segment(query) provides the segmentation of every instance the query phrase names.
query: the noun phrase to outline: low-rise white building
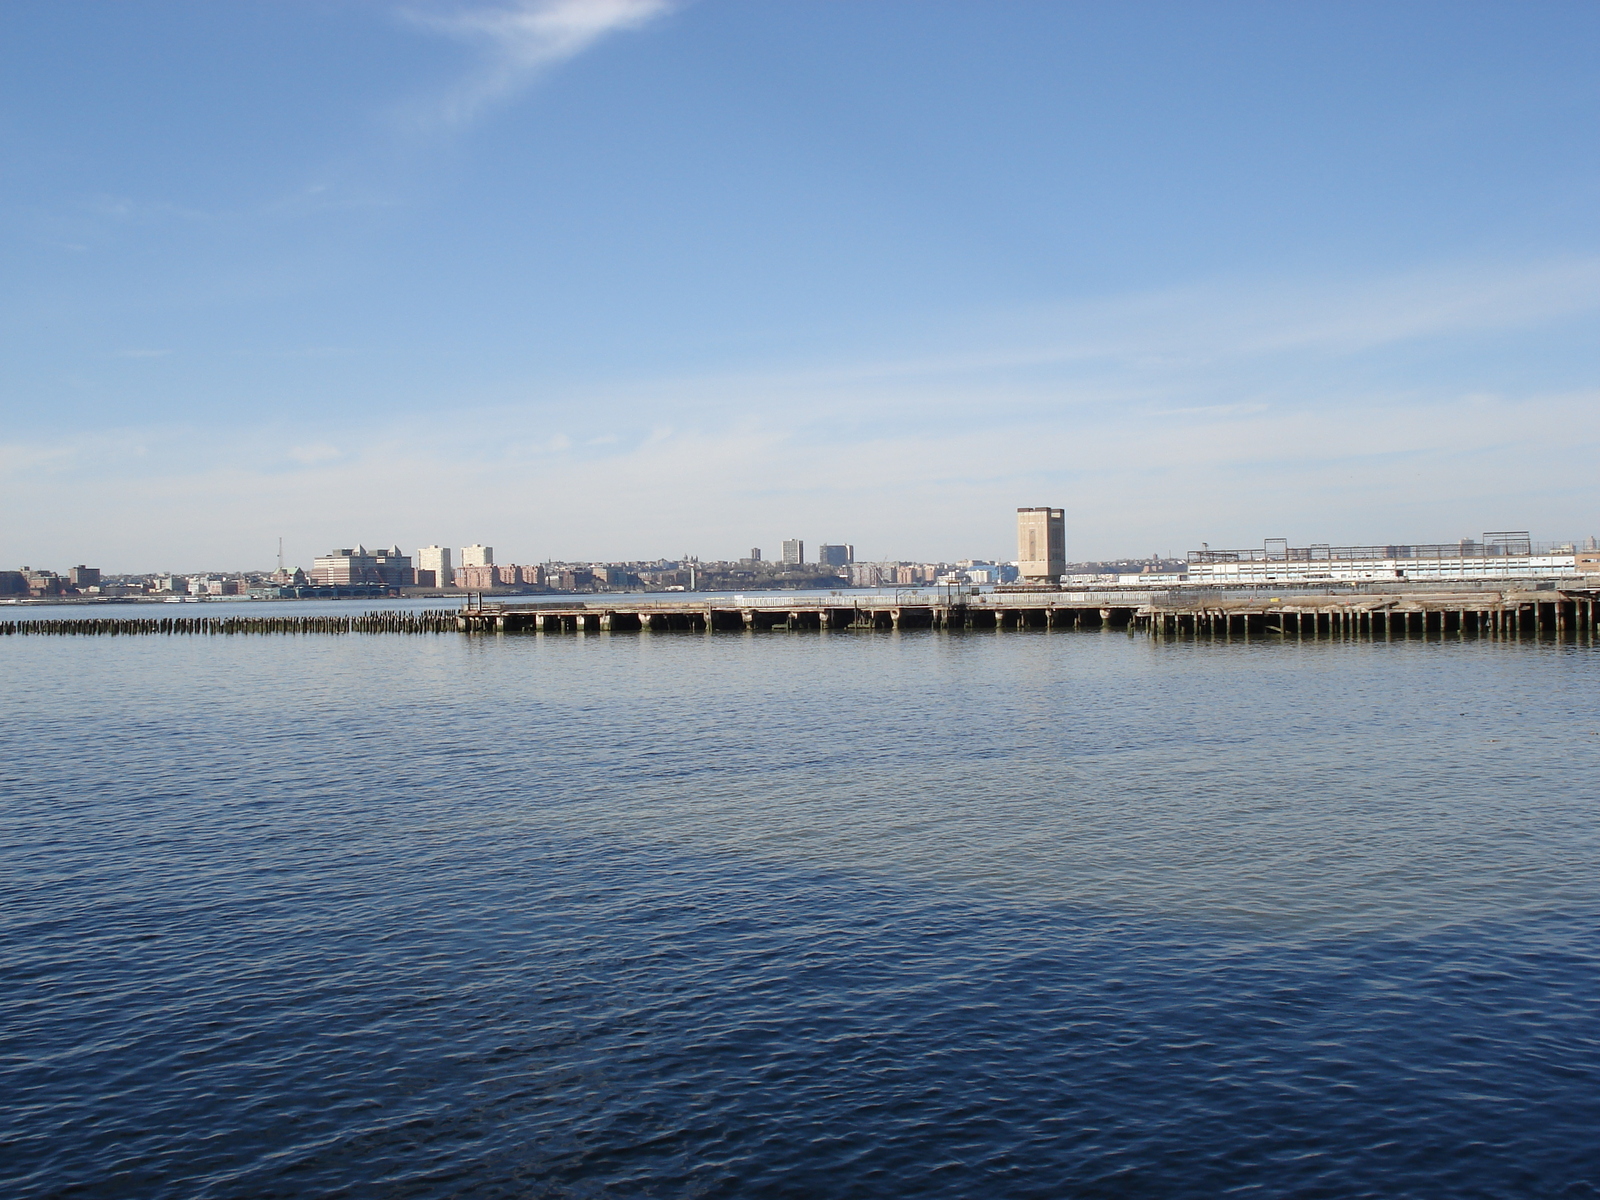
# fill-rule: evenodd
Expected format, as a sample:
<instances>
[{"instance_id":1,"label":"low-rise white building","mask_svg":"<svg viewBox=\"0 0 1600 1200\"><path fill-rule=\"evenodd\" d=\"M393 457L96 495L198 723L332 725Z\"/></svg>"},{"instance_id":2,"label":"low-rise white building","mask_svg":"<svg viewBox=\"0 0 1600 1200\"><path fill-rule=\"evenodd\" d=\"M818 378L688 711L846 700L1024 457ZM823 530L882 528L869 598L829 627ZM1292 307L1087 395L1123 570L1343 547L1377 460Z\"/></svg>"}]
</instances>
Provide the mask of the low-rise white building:
<instances>
[{"instance_id":1,"label":"low-rise white building","mask_svg":"<svg viewBox=\"0 0 1600 1200\"><path fill-rule=\"evenodd\" d=\"M1482 541L1467 539L1450 544L1340 547L1325 545L1290 547L1283 539L1269 540L1261 549L1217 551L1207 549L1189 552L1185 586L1315 585L1402 580L1409 582L1489 582L1497 580L1574 578L1600 569L1594 555L1576 550L1573 545L1534 545L1525 532L1485 534Z\"/></svg>"}]
</instances>

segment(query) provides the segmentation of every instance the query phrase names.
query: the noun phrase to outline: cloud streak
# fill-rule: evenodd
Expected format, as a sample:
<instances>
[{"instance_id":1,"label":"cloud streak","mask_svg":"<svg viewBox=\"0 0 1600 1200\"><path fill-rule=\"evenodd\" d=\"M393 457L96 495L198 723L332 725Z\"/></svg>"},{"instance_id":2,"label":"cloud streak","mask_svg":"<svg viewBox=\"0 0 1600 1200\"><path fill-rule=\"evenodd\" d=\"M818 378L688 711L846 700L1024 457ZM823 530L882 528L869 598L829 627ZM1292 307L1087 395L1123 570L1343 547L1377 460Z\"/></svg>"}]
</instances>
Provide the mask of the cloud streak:
<instances>
[{"instance_id":1,"label":"cloud streak","mask_svg":"<svg viewBox=\"0 0 1600 1200\"><path fill-rule=\"evenodd\" d=\"M674 8L672 0L517 0L500 5L459 7L448 10L414 8L407 11L407 18L422 28L481 47L484 56L479 68L441 99L427 123L442 126L465 125L493 105L511 98L545 71L580 54L609 35L641 28Z\"/></svg>"},{"instance_id":2,"label":"cloud streak","mask_svg":"<svg viewBox=\"0 0 1600 1200\"><path fill-rule=\"evenodd\" d=\"M948 558L1009 553L1010 513L1037 496L1068 507L1073 557L1188 549L1201 543L1255 545L1266 535L1330 541L1448 540L1487 528L1531 527L1542 537L1563 538L1595 533L1595 490L1585 472L1600 439L1592 390L1513 397L1366 397L1367 412L1302 410L1241 414L1221 422L1131 424L1102 409L1065 420L984 423L968 428L909 428L817 446L817 430L774 418L665 431L633 427L604 447L540 429L538 419L501 417L493 441L463 435L451 419L420 420L368 434L357 448L334 456L257 431L251 448L193 429L0 450L0 508L18 503L47 476L76 479L37 527L14 530L6 556L16 562L92 560L109 570L167 565L192 570L268 565L277 535L288 535L296 562L351 541L458 544L488 541L508 559L649 557L686 551L733 558L752 544L774 549L780 537L852 541L863 557ZM1554 445L1543 431L1553 427L1573 433Z\"/></svg>"},{"instance_id":3,"label":"cloud streak","mask_svg":"<svg viewBox=\"0 0 1600 1200\"><path fill-rule=\"evenodd\" d=\"M1584 260L1377 278L1340 287L1265 283L1117 298L1048 315L1014 335L986 322L942 355L756 375L722 374L554 385L529 380L524 400L472 400L381 423L328 421L252 428L167 428L31 439L10 430L0 442L0 510L23 511L41 487L62 482L46 515L10 529L0 557L30 563L70 544L72 558L128 569L146 564L249 566L284 533L307 554L354 540L454 544L487 541L514 558L647 556L685 551L727 556L789 536L854 542L862 556L946 557L1008 553L1008 512L1021 503L1064 503L1073 514L1071 554L1081 558L1284 537L1333 542L1444 541L1486 528L1532 528L1552 539L1596 533L1600 497L1589 465L1600 446L1600 406L1588 373L1571 365L1536 374L1503 367L1528 361L1548 332L1596 309L1599 271ZM1050 358L1052 332L1068 347Z\"/></svg>"}]
</instances>

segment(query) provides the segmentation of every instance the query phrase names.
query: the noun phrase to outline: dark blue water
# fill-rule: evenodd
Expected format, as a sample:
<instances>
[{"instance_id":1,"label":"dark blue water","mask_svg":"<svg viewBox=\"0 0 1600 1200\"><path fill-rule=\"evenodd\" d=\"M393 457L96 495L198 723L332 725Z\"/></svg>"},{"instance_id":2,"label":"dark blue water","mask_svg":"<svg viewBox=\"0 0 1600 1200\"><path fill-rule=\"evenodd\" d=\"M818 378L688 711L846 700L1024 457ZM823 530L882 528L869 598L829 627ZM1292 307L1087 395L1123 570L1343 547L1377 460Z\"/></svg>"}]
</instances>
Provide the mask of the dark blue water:
<instances>
[{"instance_id":1,"label":"dark blue water","mask_svg":"<svg viewBox=\"0 0 1600 1200\"><path fill-rule=\"evenodd\" d=\"M7 638L0 650L0 1193L10 1197L534 1196L1575 1197L1600 1195L1600 714L1600 658L1592 647L1546 643L1168 644L1104 633L774 634L752 636Z\"/></svg>"}]
</instances>

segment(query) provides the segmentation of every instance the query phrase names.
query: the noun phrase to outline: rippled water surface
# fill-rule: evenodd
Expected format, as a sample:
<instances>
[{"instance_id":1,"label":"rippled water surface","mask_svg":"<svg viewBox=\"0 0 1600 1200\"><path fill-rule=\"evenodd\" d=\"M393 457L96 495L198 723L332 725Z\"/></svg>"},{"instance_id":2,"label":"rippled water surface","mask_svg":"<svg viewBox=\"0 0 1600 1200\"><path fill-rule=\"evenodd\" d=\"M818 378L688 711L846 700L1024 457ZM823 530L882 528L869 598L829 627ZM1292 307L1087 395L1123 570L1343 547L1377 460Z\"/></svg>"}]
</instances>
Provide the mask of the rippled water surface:
<instances>
[{"instance_id":1,"label":"rippled water surface","mask_svg":"<svg viewBox=\"0 0 1600 1200\"><path fill-rule=\"evenodd\" d=\"M10 1197L531 1196L1263 1196L1572 1197L1600 1195L1600 853L1596 835L1600 650L1560 642L1162 643L1117 633L521 636L6 638L0 652L0 1193Z\"/></svg>"}]
</instances>

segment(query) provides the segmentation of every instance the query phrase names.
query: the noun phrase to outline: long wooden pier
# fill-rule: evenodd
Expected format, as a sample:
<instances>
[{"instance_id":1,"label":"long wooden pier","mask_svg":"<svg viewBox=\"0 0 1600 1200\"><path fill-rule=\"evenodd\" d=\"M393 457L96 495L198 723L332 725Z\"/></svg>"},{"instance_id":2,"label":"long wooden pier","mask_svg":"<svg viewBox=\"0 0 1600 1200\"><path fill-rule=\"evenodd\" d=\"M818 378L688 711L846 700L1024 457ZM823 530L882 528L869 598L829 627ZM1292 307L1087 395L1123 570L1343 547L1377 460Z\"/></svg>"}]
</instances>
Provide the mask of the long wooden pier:
<instances>
[{"instance_id":1,"label":"long wooden pier","mask_svg":"<svg viewBox=\"0 0 1600 1200\"><path fill-rule=\"evenodd\" d=\"M458 629L473 633L730 632L869 629L1126 629L1166 636L1395 636L1433 632L1505 634L1594 630L1596 592L1585 590L1505 591L1454 593L1268 596L1229 599L1153 593L1112 595L1053 592L950 595L747 597L661 600L606 598L525 605L479 604L459 611Z\"/></svg>"},{"instance_id":2,"label":"long wooden pier","mask_svg":"<svg viewBox=\"0 0 1600 1200\"><path fill-rule=\"evenodd\" d=\"M1497 636L1549 634L1594 636L1597 589L1542 589L1447 592L1309 594L1234 596L1194 592L1104 593L1033 592L1029 593L763 596L654 598L605 597L555 600L526 605L476 603L461 609L368 612L346 616L285 614L176 617L49 618L0 621L0 635L106 636L181 635L441 634L449 632L521 634L816 631L827 630L1011 630L1108 629L1145 632L1158 637L1385 638L1439 634Z\"/></svg>"}]
</instances>

